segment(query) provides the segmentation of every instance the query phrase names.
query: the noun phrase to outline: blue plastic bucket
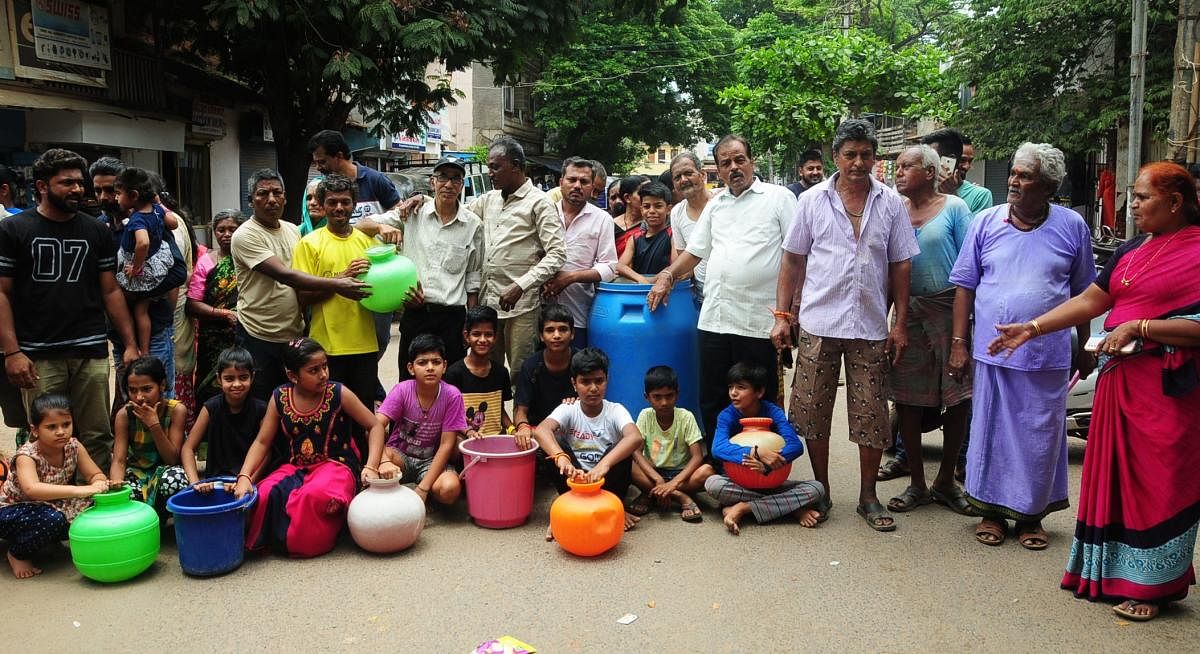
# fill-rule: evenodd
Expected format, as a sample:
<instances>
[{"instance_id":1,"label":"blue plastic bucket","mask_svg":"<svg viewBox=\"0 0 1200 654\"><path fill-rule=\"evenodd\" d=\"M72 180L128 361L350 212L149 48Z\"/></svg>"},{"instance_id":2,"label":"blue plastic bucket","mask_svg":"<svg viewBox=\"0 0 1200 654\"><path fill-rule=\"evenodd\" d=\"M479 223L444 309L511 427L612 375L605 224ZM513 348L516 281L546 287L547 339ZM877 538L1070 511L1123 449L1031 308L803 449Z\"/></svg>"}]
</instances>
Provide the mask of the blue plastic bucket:
<instances>
[{"instance_id":1,"label":"blue plastic bucket","mask_svg":"<svg viewBox=\"0 0 1200 654\"><path fill-rule=\"evenodd\" d=\"M661 305L652 313L646 305L646 296L652 286L643 284L600 282L598 286L588 325L588 343L607 352L611 360L607 396L608 400L622 404L636 418L641 410L649 406L644 396L644 378L648 369L656 365L669 365L676 371L679 381L678 406L689 410L699 419L699 405L698 312L692 297L691 279L676 283L666 305Z\"/></svg>"},{"instance_id":2,"label":"blue plastic bucket","mask_svg":"<svg viewBox=\"0 0 1200 654\"><path fill-rule=\"evenodd\" d=\"M227 477L204 480L217 483L212 493L203 494L189 488L167 499L167 507L174 515L176 539L181 567L186 574L197 576L212 576L229 572L242 565L244 553L244 514L255 502L257 493L249 493L240 499L235 499L231 492L236 479Z\"/></svg>"}]
</instances>

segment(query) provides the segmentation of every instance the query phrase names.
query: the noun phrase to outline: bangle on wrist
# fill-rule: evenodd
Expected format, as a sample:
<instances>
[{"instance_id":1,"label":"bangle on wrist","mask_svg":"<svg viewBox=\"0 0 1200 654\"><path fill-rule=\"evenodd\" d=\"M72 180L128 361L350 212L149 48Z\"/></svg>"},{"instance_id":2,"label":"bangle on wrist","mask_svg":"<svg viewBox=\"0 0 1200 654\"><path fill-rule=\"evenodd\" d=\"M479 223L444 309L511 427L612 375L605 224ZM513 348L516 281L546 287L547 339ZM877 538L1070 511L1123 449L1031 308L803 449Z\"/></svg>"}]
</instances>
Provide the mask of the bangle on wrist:
<instances>
[{"instance_id":1,"label":"bangle on wrist","mask_svg":"<svg viewBox=\"0 0 1200 654\"><path fill-rule=\"evenodd\" d=\"M564 451L560 451L548 457L553 461L557 461L559 457L566 457L569 463L571 457Z\"/></svg>"},{"instance_id":2,"label":"bangle on wrist","mask_svg":"<svg viewBox=\"0 0 1200 654\"><path fill-rule=\"evenodd\" d=\"M531 426L529 422L525 421L520 421L515 425L514 429L518 430L523 427L526 426Z\"/></svg>"},{"instance_id":3,"label":"bangle on wrist","mask_svg":"<svg viewBox=\"0 0 1200 654\"><path fill-rule=\"evenodd\" d=\"M156 427L161 427L161 423L159 422L155 422L155 423L146 425L147 429L152 429Z\"/></svg>"},{"instance_id":4,"label":"bangle on wrist","mask_svg":"<svg viewBox=\"0 0 1200 654\"><path fill-rule=\"evenodd\" d=\"M364 465L363 468L365 470L369 470L374 472L379 475L379 470L375 467L370 466L368 465Z\"/></svg>"},{"instance_id":5,"label":"bangle on wrist","mask_svg":"<svg viewBox=\"0 0 1200 654\"><path fill-rule=\"evenodd\" d=\"M961 342L966 343L967 341L966 337L952 336L952 342Z\"/></svg>"},{"instance_id":6,"label":"bangle on wrist","mask_svg":"<svg viewBox=\"0 0 1200 654\"><path fill-rule=\"evenodd\" d=\"M239 480L244 477L245 478L253 485L253 481L250 475L243 473L239 473L236 478L237 479Z\"/></svg>"},{"instance_id":7,"label":"bangle on wrist","mask_svg":"<svg viewBox=\"0 0 1200 654\"><path fill-rule=\"evenodd\" d=\"M1029 324L1031 325L1035 333L1035 336L1039 337L1043 335L1042 327L1041 327L1039 322L1035 319L1036 320L1031 320Z\"/></svg>"}]
</instances>

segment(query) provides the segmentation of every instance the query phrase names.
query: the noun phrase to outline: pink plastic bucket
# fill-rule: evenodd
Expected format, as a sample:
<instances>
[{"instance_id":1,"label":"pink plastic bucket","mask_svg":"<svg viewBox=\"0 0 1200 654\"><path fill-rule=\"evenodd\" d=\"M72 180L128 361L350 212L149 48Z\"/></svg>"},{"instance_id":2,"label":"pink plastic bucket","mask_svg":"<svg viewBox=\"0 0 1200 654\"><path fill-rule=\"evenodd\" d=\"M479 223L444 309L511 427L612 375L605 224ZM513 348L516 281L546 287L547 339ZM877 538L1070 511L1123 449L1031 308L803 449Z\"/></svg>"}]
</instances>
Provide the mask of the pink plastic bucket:
<instances>
[{"instance_id":1,"label":"pink plastic bucket","mask_svg":"<svg viewBox=\"0 0 1200 654\"><path fill-rule=\"evenodd\" d=\"M478 526L499 529L519 526L527 520L533 506L536 443L522 451L512 436L489 436L484 438L464 440L458 444L463 457L464 466L460 476L466 486L468 512Z\"/></svg>"}]
</instances>

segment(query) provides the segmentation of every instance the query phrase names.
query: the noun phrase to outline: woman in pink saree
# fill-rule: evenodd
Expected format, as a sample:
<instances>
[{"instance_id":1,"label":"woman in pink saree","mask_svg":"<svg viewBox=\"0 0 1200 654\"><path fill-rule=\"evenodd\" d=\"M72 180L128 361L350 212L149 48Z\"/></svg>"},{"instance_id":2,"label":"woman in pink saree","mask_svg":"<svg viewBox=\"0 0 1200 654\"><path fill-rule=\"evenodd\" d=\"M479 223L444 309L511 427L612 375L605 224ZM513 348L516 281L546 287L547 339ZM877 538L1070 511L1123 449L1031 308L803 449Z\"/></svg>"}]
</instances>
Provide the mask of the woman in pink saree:
<instances>
[{"instance_id":1,"label":"woman in pink saree","mask_svg":"<svg viewBox=\"0 0 1200 654\"><path fill-rule=\"evenodd\" d=\"M1069 560L1061 585L1082 599L1120 601L1113 609L1124 618L1140 621L1154 619L1165 604L1183 599L1196 580L1192 562L1200 518L1200 332L1200 211L1196 189L1185 168L1161 161L1141 168L1130 205L1142 233L1119 248L1095 283L1083 293L1028 323L997 326L1001 333L989 347L995 352L1016 349L1028 340L1109 312L1099 353L1108 357L1102 364L1083 467L1078 517Z\"/></svg>"}]
</instances>

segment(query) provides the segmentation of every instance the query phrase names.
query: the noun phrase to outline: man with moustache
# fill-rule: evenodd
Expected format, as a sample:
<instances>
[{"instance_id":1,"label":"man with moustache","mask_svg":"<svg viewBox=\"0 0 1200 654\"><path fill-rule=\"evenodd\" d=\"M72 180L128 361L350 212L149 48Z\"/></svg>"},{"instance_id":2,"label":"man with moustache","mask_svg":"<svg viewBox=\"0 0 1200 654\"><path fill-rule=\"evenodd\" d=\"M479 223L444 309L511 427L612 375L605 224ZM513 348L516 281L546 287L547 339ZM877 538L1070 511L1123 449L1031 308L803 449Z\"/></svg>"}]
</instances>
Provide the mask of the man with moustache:
<instances>
[{"instance_id":1,"label":"man with moustache","mask_svg":"<svg viewBox=\"0 0 1200 654\"><path fill-rule=\"evenodd\" d=\"M705 184L706 177L699 159L692 151L684 151L674 157L670 166L671 179L674 193L683 200L675 204L670 213L670 223L676 258L685 250L694 233L704 209L714 195ZM693 280L693 293L698 303L702 302L706 263L702 260L692 272Z\"/></svg>"},{"instance_id":2,"label":"man with moustache","mask_svg":"<svg viewBox=\"0 0 1200 654\"><path fill-rule=\"evenodd\" d=\"M286 199L282 177L273 169L261 169L248 178L247 187L254 215L238 228L231 239L231 252L238 280L238 341L254 358L255 371L251 395L266 402L275 388L287 381L283 361L283 354L288 342L303 335L303 319L296 291L332 292L355 301L369 295L369 287L349 274L332 277L318 277L292 268L293 254L300 240L299 229L295 224L281 220Z\"/></svg>"},{"instance_id":3,"label":"man with moustache","mask_svg":"<svg viewBox=\"0 0 1200 654\"><path fill-rule=\"evenodd\" d=\"M770 339L774 285L780 273L782 245L796 212L796 197L784 187L766 183L755 177L755 166L749 144L742 136L726 135L713 147L719 175L728 190L713 197L706 205L688 245L669 267L658 275L646 301L652 311L667 300L676 280L693 271L702 260L706 261L704 300L699 316L700 404L706 440L710 453L718 415L729 404L726 377L731 366L740 362L762 367L771 372L764 397L773 400L778 397L777 352Z\"/></svg>"},{"instance_id":4,"label":"man with moustache","mask_svg":"<svg viewBox=\"0 0 1200 654\"><path fill-rule=\"evenodd\" d=\"M787 188L795 194L797 198L806 191L812 188L824 180L825 174L823 157L819 150L813 149L803 153L797 170L799 178L797 182L788 185Z\"/></svg>"},{"instance_id":5,"label":"man with moustache","mask_svg":"<svg viewBox=\"0 0 1200 654\"><path fill-rule=\"evenodd\" d=\"M138 357L130 316L121 290L115 281L116 247L106 228L91 216L78 212L85 185L86 161L74 152L51 148L33 163L33 174L40 199L38 206L0 220L0 340L7 378L20 389L26 412L34 399L43 393L61 393L70 398L76 436L101 468L108 469L113 443L109 414L107 316L125 344L122 359L126 365Z\"/></svg>"},{"instance_id":6,"label":"man with moustache","mask_svg":"<svg viewBox=\"0 0 1200 654\"><path fill-rule=\"evenodd\" d=\"M843 358L847 368L846 382L850 440L859 446L860 487L857 511L875 531L894 531L895 520L880 503L876 492L876 472L884 450L891 442L886 389L888 357L898 361L906 346L911 260L920 251L901 196L872 177L878 143L872 124L862 119L848 119L838 126L832 146L837 173L800 197L798 211L783 246L785 251L776 289L775 306L788 311L776 311L771 337L779 348L799 347L789 416L799 432L806 438L816 480L829 489L828 461L832 414ZM896 323L889 332L887 320L889 298L894 302ZM830 500L817 510L827 517ZM793 343L793 326L797 326L798 342Z\"/></svg>"},{"instance_id":7,"label":"man with moustache","mask_svg":"<svg viewBox=\"0 0 1200 654\"><path fill-rule=\"evenodd\" d=\"M586 348L588 319L595 294L595 283L603 281L611 281L615 278L617 261L614 232L611 217L603 210L589 202L593 195L595 176L594 161L571 156L563 162L560 189L562 198L556 205L563 222L566 260L561 269L543 285L542 295L566 307L573 320L573 346L578 349Z\"/></svg>"}]
</instances>

